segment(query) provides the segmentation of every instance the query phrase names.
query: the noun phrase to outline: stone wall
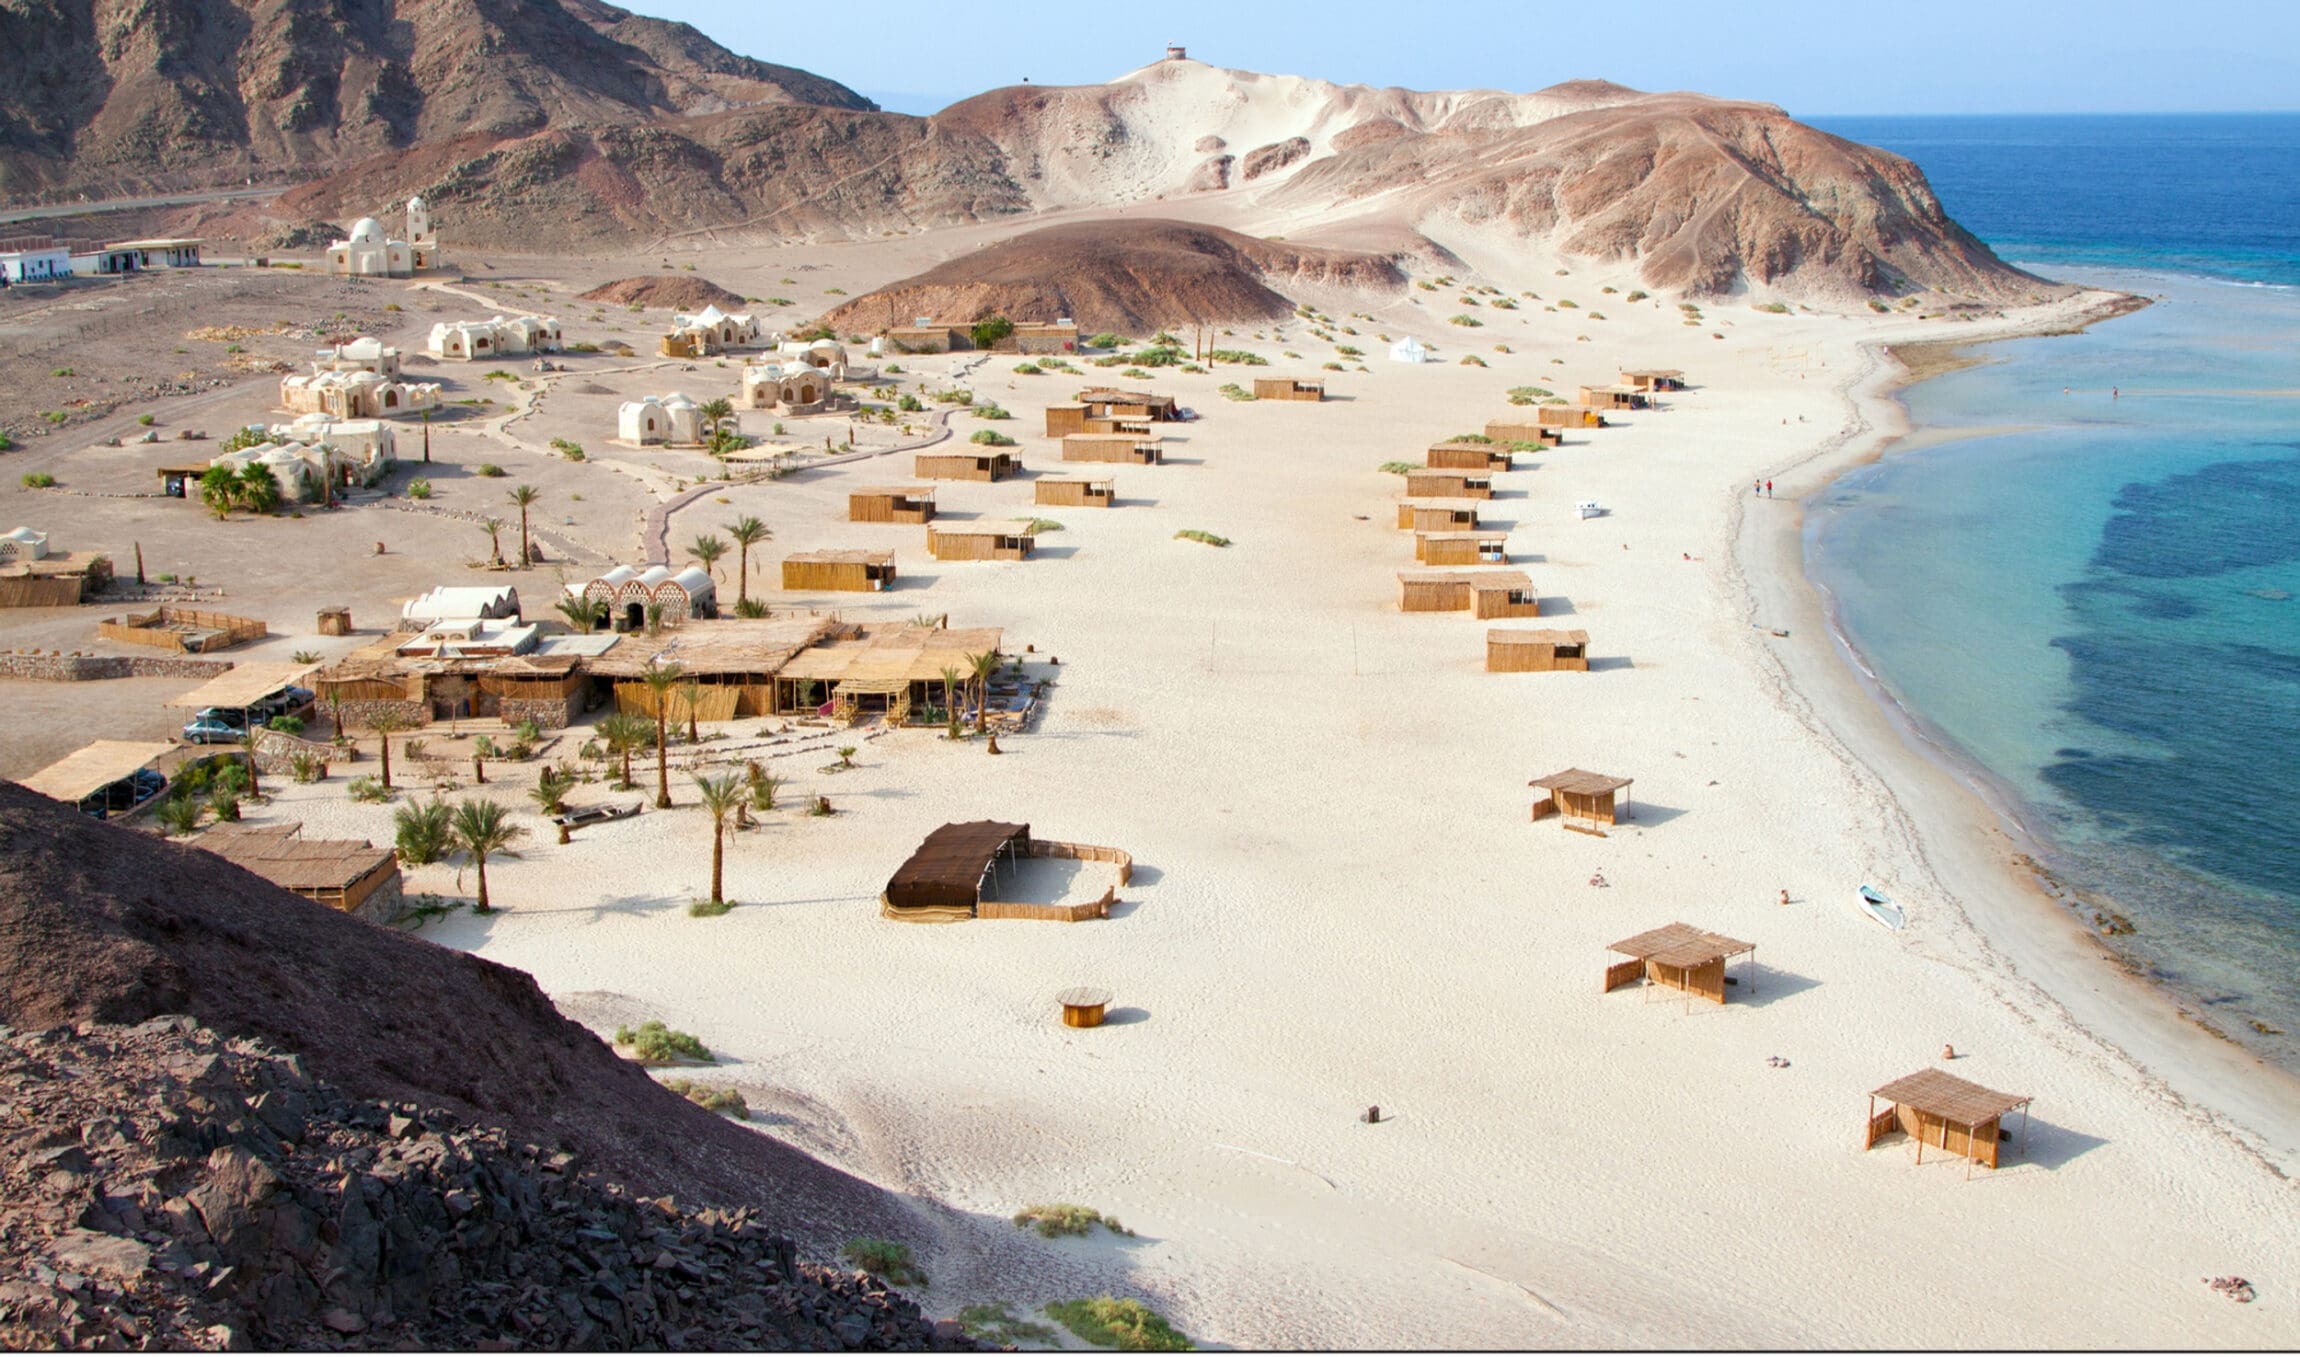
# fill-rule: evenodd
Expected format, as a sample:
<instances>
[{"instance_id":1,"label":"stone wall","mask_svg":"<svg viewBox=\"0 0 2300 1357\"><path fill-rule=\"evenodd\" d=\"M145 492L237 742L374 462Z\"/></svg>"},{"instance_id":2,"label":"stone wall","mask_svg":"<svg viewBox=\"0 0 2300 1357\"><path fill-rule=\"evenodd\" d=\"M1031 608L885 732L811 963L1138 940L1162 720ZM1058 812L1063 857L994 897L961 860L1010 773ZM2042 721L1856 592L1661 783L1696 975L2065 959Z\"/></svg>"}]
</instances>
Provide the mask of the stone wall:
<instances>
[{"instance_id":1,"label":"stone wall","mask_svg":"<svg viewBox=\"0 0 2300 1357\"><path fill-rule=\"evenodd\" d=\"M533 721L538 728L544 730L561 729L573 723L582 711L582 698L580 692L563 698L541 699L524 699L502 698L499 703L499 716L506 724L515 726L524 721Z\"/></svg>"},{"instance_id":2,"label":"stone wall","mask_svg":"<svg viewBox=\"0 0 2300 1357\"><path fill-rule=\"evenodd\" d=\"M347 699L340 704L340 713L343 729L356 737L367 732L374 717L387 709L399 714L404 725L411 729L430 725L431 709L427 702L414 699ZM319 706L332 712L334 707L324 702Z\"/></svg>"},{"instance_id":3,"label":"stone wall","mask_svg":"<svg viewBox=\"0 0 2300 1357\"><path fill-rule=\"evenodd\" d=\"M66 682L91 681L141 677L212 678L234 667L231 661L176 657L58 655L29 652L0 652L0 679L24 679Z\"/></svg>"}]
</instances>

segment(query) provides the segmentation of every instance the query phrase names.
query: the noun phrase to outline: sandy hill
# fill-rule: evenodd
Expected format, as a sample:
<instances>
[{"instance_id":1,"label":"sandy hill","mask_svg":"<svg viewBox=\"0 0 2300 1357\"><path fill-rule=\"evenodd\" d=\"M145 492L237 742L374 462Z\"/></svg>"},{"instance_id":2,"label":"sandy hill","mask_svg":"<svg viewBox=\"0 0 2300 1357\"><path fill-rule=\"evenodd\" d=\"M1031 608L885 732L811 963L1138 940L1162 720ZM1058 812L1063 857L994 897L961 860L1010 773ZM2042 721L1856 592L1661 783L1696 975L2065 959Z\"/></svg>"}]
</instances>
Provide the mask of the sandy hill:
<instances>
[{"instance_id":1,"label":"sandy hill","mask_svg":"<svg viewBox=\"0 0 2300 1357\"><path fill-rule=\"evenodd\" d=\"M743 307L744 297L709 280L690 274L662 274L629 277L603 284L580 294L579 299L617 305L638 305L684 312L698 312L713 304L725 309Z\"/></svg>"},{"instance_id":2,"label":"sandy hill","mask_svg":"<svg viewBox=\"0 0 2300 1357\"><path fill-rule=\"evenodd\" d=\"M729 53L686 25L638 16L595 0L369 0L356 4L317 4L299 0L17 0L0 9L0 194L15 196L55 187L102 196L139 189L236 185L246 177L302 176L374 153L471 133L508 137L560 126L631 123L754 105L799 103L868 110L870 102L831 80Z\"/></svg>"},{"instance_id":3,"label":"sandy hill","mask_svg":"<svg viewBox=\"0 0 2300 1357\"><path fill-rule=\"evenodd\" d=\"M900 1211L881 1191L676 1096L558 1011L527 974L358 921L302 899L203 851L86 818L14 784L0 781L0 1024L35 1030L86 1022L129 1024L181 1013L229 1037L251 1037L300 1056L310 1073L356 1099L415 1102L505 1130L518 1139L574 1152L582 1162L636 1191L758 1209L780 1229L821 1244L899 1229Z\"/></svg>"},{"instance_id":4,"label":"sandy hill","mask_svg":"<svg viewBox=\"0 0 2300 1357\"><path fill-rule=\"evenodd\" d=\"M1032 318L1073 317L1084 331L1143 334L1168 326L1275 318L1291 313L1296 302L1283 290L1305 284L1383 293L1403 288L1406 278L1391 257L1262 240L1225 229L1175 220L1131 219L1063 224L1009 238L842 305L825 318L841 330L874 331L921 316L967 322L995 315Z\"/></svg>"},{"instance_id":5,"label":"sandy hill","mask_svg":"<svg viewBox=\"0 0 2300 1357\"><path fill-rule=\"evenodd\" d=\"M1849 304L1873 295L1936 291L1993 302L2022 301L2054 289L2006 265L1947 216L1916 165L1798 123L1777 107L1690 94L1646 94L1600 81L1575 81L1531 93L1378 89L1165 60L1102 85L995 89L927 118L795 105L528 133L477 133L381 156L281 200L283 214L345 217L418 189L473 243L578 248L606 239L716 229L733 238L851 236L1167 199L1246 231L1302 239L1426 238L1464 258L1532 268L1587 260L1653 288Z\"/></svg>"}]
</instances>

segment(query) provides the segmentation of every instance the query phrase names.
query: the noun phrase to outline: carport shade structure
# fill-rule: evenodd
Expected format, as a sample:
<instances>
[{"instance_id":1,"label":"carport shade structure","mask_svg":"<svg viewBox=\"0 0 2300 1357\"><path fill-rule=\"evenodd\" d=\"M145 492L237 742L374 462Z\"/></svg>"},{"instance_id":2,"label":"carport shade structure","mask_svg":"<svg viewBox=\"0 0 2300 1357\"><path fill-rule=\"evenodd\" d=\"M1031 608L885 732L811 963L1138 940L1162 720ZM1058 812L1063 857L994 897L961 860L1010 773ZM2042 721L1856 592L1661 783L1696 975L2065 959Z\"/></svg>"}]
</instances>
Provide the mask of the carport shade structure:
<instances>
[{"instance_id":1,"label":"carport shade structure","mask_svg":"<svg viewBox=\"0 0 2300 1357\"><path fill-rule=\"evenodd\" d=\"M1936 1148L1967 1157L1967 1179L1974 1161L1998 1168L2001 1117L2018 1107L2023 1113L2020 1148L2025 1149L2025 1133L2031 1096L1997 1092L1937 1069L1923 1069L1871 1091L1864 1149L1895 1129L1906 1131L1917 1144L1917 1161L1920 1165L1928 1134ZM1882 1115L1875 1110L1879 1098L1890 1104Z\"/></svg>"},{"instance_id":2,"label":"carport shade structure","mask_svg":"<svg viewBox=\"0 0 2300 1357\"><path fill-rule=\"evenodd\" d=\"M1672 923L1611 944L1608 950L1632 958L1628 961L1607 966L1604 989L1608 992L1642 977L1682 992L1689 997L1697 994L1721 1005L1725 1002L1725 965L1732 957L1747 954L1753 963L1755 945L1724 935L1712 933L1681 923ZM1754 976L1749 974L1751 994L1755 993Z\"/></svg>"},{"instance_id":3,"label":"carport shade structure","mask_svg":"<svg viewBox=\"0 0 2300 1357\"><path fill-rule=\"evenodd\" d=\"M960 919L974 917L986 875L993 873L1001 856L1010 862L1024 853L1029 845L1029 825L990 821L948 823L929 834L912 856L895 871L882 894L882 906L895 917Z\"/></svg>"}]
</instances>

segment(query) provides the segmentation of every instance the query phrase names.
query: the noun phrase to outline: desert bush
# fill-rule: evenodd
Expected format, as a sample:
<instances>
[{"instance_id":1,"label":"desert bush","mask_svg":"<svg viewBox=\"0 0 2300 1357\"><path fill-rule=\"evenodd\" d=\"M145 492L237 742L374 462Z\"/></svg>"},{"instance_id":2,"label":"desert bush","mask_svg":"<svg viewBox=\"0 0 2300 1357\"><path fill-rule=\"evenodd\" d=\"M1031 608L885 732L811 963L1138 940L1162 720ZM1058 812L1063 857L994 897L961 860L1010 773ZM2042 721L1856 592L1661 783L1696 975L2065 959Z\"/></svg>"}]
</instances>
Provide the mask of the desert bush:
<instances>
[{"instance_id":1,"label":"desert bush","mask_svg":"<svg viewBox=\"0 0 2300 1357\"><path fill-rule=\"evenodd\" d=\"M1044 1238L1086 1235L1098 1226L1116 1234L1129 1234L1114 1217L1107 1216L1093 1208L1074 1203L1030 1204L1011 1217L1017 1227L1033 1229Z\"/></svg>"},{"instance_id":2,"label":"desert bush","mask_svg":"<svg viewBox=\"0 0 2300 1357\"><path fill-rule=\"evenodd\" d=\"M1056 1333L1051 1327L1015 1316L1005 1301L992 1301L963 1306L956 1318L962 1330L977 1341L1004 1347L1053 1347L1056 1341Z\"/></svg>"},{"instance_id":3,"label":"desert bush","mask_svg":"<svg viewBox=\"0 0 2300 1357\"><path fill-rule=\"evenodd\" d=\"M381 803L392 799L393 792L383 786L379 780L372 776L362 776L352 780L347 787L347 792L354 801L365 803Z\"/></svg>"},{"instance_id":4,"label":"desert bush","mask_svg":"<svg viewBox=\"0 0 2300 1357\"><path fill-rule=\"evenodd\" d=\"M1484 359L1475 355L1466 355L1460 359L1460 365L1484 368L1489 366Z\"/></svg>"},{"instance_id":5,"label":"desert bush","mask_svg":"<svg viewBox=\"0 0 2300 1357\"><path fill-rule=\"evenodd\" d=\"M1218 388L1218 393L1230 400L1237 401L1252 401L1258 399L1253 393L1235 383L1227 383Z\"/></svg>"},{"instance_id":6,"label":"desert bush","mask_svg":"<svg viewBox=\"0 0 2300 1357\"><path fill-rule=\"evenodd\" d=\"M20 484L27 489L51 488L57 484L56 478L50 472L29 472L20 477Z\"/></svg>"},{"instance_id":7,"label":"desert bush","mask_svg":"<svg viewBox=\"0 0 2300 1357\"><path fill-rule=\"evenodd\" d=\"M1232 543L1229 539L1204 530L1192 529L1179 530L1174 536L1176 540L1188 540L1218 547L1226 547Z\"/></svg>"},{"instance_id":8,"label":"desert bush","mask_svg":"<svg viewBox=\"0 0 2300 1357\"><path fill-rule=\"evenodd\" d=\"M394 811L395 854L404 865L419 866L440 861L450 848L452 839L450 828L452 807L444 801L436 798L428 802L403 805Z\"/></svg>"},{"instance_id":9,"label":"desert bush","mask_svg":"<svg viewBox=\"0 0 2300 1357\"><path fill-rule=\"evenodd\" d=\"M407 490L409 497L418 500L427 500L432 497L433 491L432 483L427 479L413 479L408 483Z\"/></svg>"},{"instance_id":10,"label":"desert bush","mask_svg":"<svg viewBox=\"0 0 2300 1357\"><path fill-rule=\"evenodd\" d=\"M269 729L292 735L301 735L306 726L302 718L291 714L284 714L270 719L267 723Z\"/></svg>"},{"instance_id":11,"label":"desert bush","mask_svg":"<svg viewBox=\"0 0 2300 1357\"><path fill-rule=\"evenodd\" d=\"M1642 290L1631 290L1625 297L1625 302L1634 303L1647 299L1649 294Z\"/></svg>"},{"instance_id":12,"label":"desert bush","mask_svg":"<svg viewBox=\"0 0 2300 1357\"><path fill-rule=\"evenodd\" d=\"M154 817L171 837L189 835L197 828L206 808L202 802L184 790L179 790L176 794L158 804L153 811Z\"/></svg>"},{"instance_id":13,"label":"desert bush","mask_svg":"<svg viewBox=\"0 0 2300 1357\"><path fill-rule=\"evenodd\" d=\"M1476 317L1465 314L1458 314L1448 319L1450 324L1467 328L1482 328L1483 322Z\"/></svg>"},{"instance_id":14,"label":"desert bush","mask_svg":"<svg viewBox=\"0 0 2300 1357\"><path fill-rule=\"evenodd\" d=\"M1165 1318L1138 1300L1105 1297L1048 1303L1044 1311L1081 1340L1093 1345L1125 1351L1190 1351L1194 1346L1186 1336L1174 1330Z\"/></svg>"},{"instance_id":15,"label":"desert bush","mask_svg":"<svg viewBox=\"0 0 2300 1357\"><path fill-rule=\"evenodd\" d=\"M648 1019L635 1028L623 1025L614 1033L614 1044L630 1048L635 1059L642 1064L667 1064L682 1061L709 1061L711 1052L698 1038L688 1033L669 1028L660 1020Z\"/></svg>"},{"instance_id":16,"label":"desert bush","mask_svg":"<svg viewBox=\"0 0 2300 1357\"><path fill-rule=\"evenodd\" d=\"M1026 361L1015 366L1012 370L1015 374L1029 376L1042 375L1044 369L1038 364Z\"/></svg>"},{"instance_id":17,"label":"desert bush","mask_svg":"<svg viewBox=\"0 0 2300 1357\"><path fill-rule=\"evenodd\" d=\"M1039 534L1062 531L1064 526L1061 522L1041 517L1035 517L1028 520L1032 533Z\"/></svg>"},{"instance_id":18,"label":"desert bush","mask_svg":"<svg viewBox=\"0 0 2300 1357\"><path fill-rule=\"evenodd\" d=\"M1760 312L1771 314L1789 314L1790 308L1784 303L1775 301L1756 305L1754 309Z\"/></svg>"},{"instance_id":19,"label":"desert bush","mask_svg":"<svg viewBox=\"0 0 2300 1357\"><path fill-rule=\"evenodd\" d=\"M863 1237L849 1241L842 1249L842 1256L851 1266L896 1285L927 1285L927 1275L916 1265L911 1248L906 1244L877 1238Z\"/></svg>"},{"instance_id":20,"label":"desert bush","mask_svg":"<svg viewBox=\"0 0 2300 1357\"><path fill-rule=\"evenodd\" d=\"M290 755L289 763L292 780L299 784L309 784L318 781L324 772L325 765L319 756L309 751L298 751Z\"/></svg>"},{"instance_id":21,"label":"desert bush","mask_svg":"<svg viewBox=\"0 0 2300 1357\"><path fill-rule=\"evenodd\" d=\"M1391 460L1381 463L1377 469L1382 472L1390 474L1404 475L1423 469L1412 463L1400 460Z\"/></svg>"},{"instance_id":22,"label":"desert bush","mask_svg":"<svg viewBox=\"0 0 2300 1357\"><path fill-rule=\"evenodd\" d=\"M718 917L730 912L735 902L723 899L716 900L696 899L690 901L687 912L690 917L703 918Z\"/></svg>"},{"instance_id":23,"label":"desert bush","mask_svg":"<svg viewBox=\"0 0 2300 1357\"><path fill-rule=\"evenodd\" d=\"M1268 360L1253 352L1235 349L1217 349L1211 351L1209 355L1214 362L1246 366L1268 366Z\"/></svg>"},{"instance_id":24,"label":"desert bush","mask_svg":"<svg viewBox=\"0 0 2300 1357\"><path fill-rule=\"evenodd\" d=\"M475 469L475 474L488 478L500 478L506 474L499 465L491 463L481 463Z\"/></svg>"},{"instance_id":25,"label":"desert bush","mask_svg":"<svg viewBox=\"0 0 2300 1357\"><path fill-rule=\"evenodd\" d=\"M990 429L982 429L974 432L970 437L970 442L979 445L999 447L1015 446L1016 440L998 431Z\"/></svg>"},{"instance_id":26,"label":"desert bush","mask_svg":"<svg viewBox=\"0 0 2300 1357\"><path fill-rule=\"evenodd\" d=\"M740 1120L748 1120L747 1103L740 1093L729 1087L684 1079L662 1079L663 1086L701 1107Z\"/></svg>"}]
</instances>

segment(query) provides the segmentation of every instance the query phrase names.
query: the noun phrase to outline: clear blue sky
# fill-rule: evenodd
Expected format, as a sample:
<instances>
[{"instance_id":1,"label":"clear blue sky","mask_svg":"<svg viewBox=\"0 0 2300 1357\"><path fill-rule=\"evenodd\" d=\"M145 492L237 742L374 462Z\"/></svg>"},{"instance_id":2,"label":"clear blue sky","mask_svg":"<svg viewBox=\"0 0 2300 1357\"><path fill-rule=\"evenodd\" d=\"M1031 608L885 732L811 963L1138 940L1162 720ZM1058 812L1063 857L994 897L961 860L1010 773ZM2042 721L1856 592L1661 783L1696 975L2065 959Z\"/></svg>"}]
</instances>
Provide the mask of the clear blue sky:
<instances>
[{"instance_id":1,"label":"clear blue sky","mask_svg":"<svg viewBox=\"0 0 2300 1357\"><path fill-rule=\"evenodd\" d=\"M1599 77L1646 90L1689 89L1780 104L1796 115L1931 113L2273 111L2300 110L2300 0L1928 0L1893 6L1813 0L1614 0L1566 5L1549 0L1380 0L1162 0L1156 5L953 4L898 0L810 9L733 0L621 0L629 9L690 22L735 51L834 78L897 111L923 113L997 85L1098 83L1159 57L1168 42L1187 44L1194 58L1234 68L1421 89L1488 87L1527 91L1572 78Z\"/></svg>"}]
</instances>

